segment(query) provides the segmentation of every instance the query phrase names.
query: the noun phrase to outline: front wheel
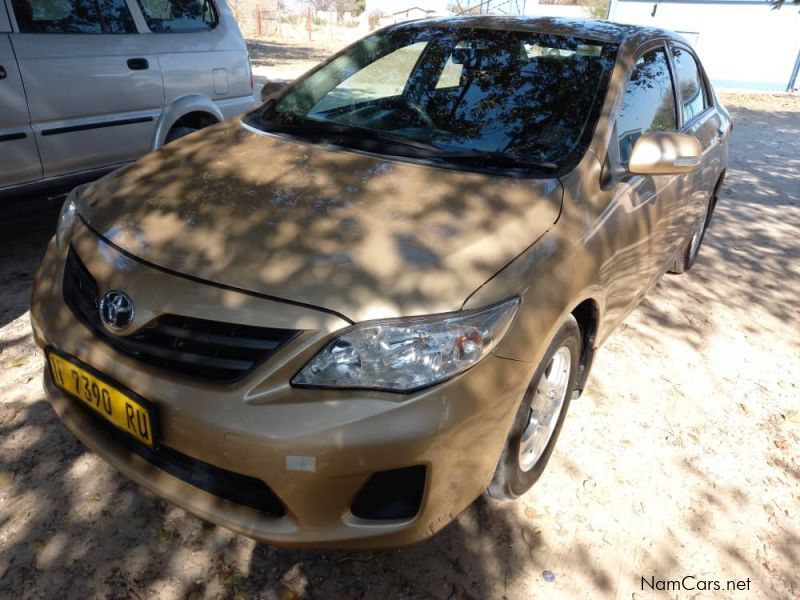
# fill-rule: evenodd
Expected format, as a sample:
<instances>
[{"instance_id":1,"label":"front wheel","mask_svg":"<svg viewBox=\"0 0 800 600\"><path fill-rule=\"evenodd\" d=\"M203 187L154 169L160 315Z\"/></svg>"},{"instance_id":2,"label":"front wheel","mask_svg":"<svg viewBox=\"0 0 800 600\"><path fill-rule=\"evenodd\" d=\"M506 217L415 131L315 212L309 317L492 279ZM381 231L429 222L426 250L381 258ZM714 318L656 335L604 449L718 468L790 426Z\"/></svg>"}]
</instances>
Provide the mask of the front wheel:
<instances>
[{"instance_id":1,"label":"front wheel","mask_svg":"<svg viewBox=\"0 0 800 600\"><path fill-rule=\"evenodd\" d=\"M503 450L493 479L487 490L490 496L499 499L513 499L525 493L542 475L553 450L567 412L578 371L581 342L579 327L576 320L570 315L559 330L536 371L519 409Z\"/></svg>"}]
</instances>

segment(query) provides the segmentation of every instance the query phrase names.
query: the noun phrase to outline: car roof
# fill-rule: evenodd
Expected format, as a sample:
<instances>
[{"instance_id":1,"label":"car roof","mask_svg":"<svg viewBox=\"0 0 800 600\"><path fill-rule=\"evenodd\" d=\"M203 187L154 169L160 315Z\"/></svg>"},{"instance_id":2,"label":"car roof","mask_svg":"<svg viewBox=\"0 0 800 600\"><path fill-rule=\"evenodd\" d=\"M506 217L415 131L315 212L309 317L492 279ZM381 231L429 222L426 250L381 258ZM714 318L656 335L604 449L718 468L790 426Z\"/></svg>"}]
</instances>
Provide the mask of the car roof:
<instances>
[{"instance_id":1,"label":"car roof","mask_svg":"<svg viewBox=\"0 0 800 600\"><path fill-rule=\"evenodd\" d=\"M665 38L679 41L683 39L673 32L664 29L612 22L603 20L554 17L533 17L485 16L460 16L407 21L391 28L412 27L445 27L524 31L572 36L633 47L649 40Z\"/></svg>"}]
</instances>

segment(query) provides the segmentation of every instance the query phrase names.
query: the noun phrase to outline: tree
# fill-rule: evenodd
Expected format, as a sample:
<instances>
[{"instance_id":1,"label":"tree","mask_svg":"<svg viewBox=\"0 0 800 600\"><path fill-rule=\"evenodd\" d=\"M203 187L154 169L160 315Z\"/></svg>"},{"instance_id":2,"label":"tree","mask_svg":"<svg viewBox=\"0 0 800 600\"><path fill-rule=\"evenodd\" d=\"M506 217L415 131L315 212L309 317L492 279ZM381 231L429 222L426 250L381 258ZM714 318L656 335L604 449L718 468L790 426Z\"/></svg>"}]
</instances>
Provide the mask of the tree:
<instances>
[{"instance_id":1,"label":"tree","mask_svg":"<svg viewBox=\"0 0 800 600\"><path fill-rule=\"evenodd\" d=\"M336 0L308 0L307 2L311 9L315 11L330 11L335 9L337 4Z\"/></svg>"},{"instance_id":2,"label":"tree","mask_svg":"<svg viewBox=\"0 0 800 600\"><path fill-rule=\"evenodd\" d=\"M584 3L588 8L591 17L597 19L605 19L608 17L610 0L589 0Z\"/></svg>"},{"instance_id":3,"label":"tree","mask_svg":"<svg viewBox=\"0 0 800 600\"><path fill-rule=\"evenodd\" d=\"M769 3L773 6L773 10L780 9L786 2L786 0L768 0ZM800 0L791 0L791 3L795 5L800 5Z\"/></svg>"},{"instance_id":4,"label":"tree","mask_svg":"<svg viewBox=\"0 0 800 600\"><path fill-rule=\"evenodd\" d=\"M336 0L336 8L339 13L350 12L357 15L363 12L366 8L366 0Z\"/></svg>"}]
</instances>

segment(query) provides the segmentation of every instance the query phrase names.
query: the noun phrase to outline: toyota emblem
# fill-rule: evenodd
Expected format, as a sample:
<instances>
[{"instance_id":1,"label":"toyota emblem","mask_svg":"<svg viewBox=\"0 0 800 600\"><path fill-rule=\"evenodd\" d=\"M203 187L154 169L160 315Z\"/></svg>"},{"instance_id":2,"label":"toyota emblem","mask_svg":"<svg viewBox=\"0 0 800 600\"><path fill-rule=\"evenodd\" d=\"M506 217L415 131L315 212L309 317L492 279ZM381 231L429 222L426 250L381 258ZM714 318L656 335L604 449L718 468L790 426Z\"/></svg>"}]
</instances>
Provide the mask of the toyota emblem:
<instances>
[{"instance_id":1,"label":"toyota emblem","mask_svg":"<svg viewBox=\"0 0 800 600\"><path fill-rule=\"evenodd\" d=\"M120 331L125 329L130 326L134 319L134 304L130 297L122 291L113 290L106 293L101 300L99 304L99 311L101 320L107 328L113 331Z\"/></svg>"}]
</instances>

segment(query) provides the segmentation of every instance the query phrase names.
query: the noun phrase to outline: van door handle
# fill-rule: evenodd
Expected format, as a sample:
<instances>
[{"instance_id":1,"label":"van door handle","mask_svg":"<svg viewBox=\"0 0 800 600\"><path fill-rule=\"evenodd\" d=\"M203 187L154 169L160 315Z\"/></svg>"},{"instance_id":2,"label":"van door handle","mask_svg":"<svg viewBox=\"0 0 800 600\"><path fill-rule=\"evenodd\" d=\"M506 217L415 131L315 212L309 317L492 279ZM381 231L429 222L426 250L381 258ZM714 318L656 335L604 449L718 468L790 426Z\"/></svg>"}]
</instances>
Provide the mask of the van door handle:
<instances>
[{"instance_id":1,"label":"van door handle","mask_svg":"<svg viewBox=\"0 0 800 600\"><path fill-rule=\"evenodd\" d=\"M0 80L5 79L7 76L7 74L5 69L1 64L0 67Z\"/></svg>"},{"instance_id":2,"label":"van door handle","mask_svg":"<svg viewBox=\"0 0 800 600\"><path fill-rule=\"evenodd\" d=\"M127 65L130 70L147 70L149 67L149 63L147 59L143 58L132 58L127 60Z\"/></svg>"}]
</instances>

